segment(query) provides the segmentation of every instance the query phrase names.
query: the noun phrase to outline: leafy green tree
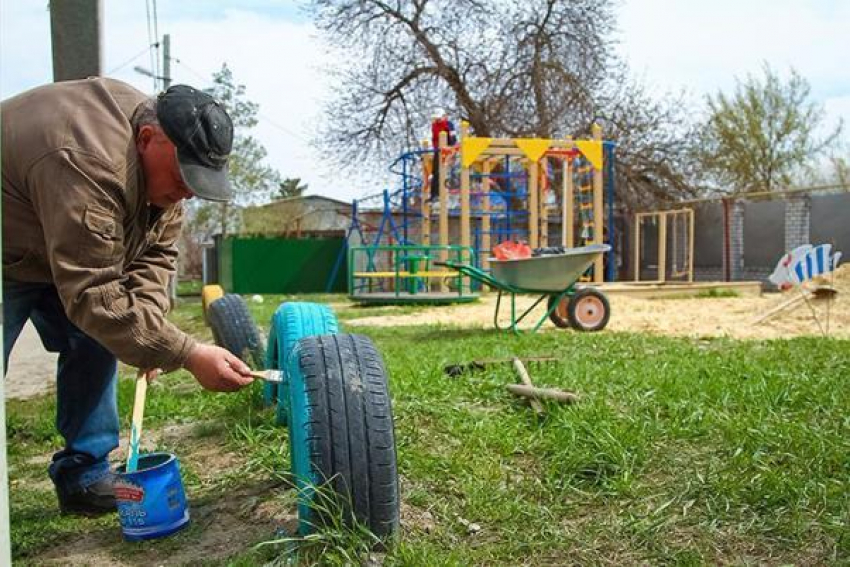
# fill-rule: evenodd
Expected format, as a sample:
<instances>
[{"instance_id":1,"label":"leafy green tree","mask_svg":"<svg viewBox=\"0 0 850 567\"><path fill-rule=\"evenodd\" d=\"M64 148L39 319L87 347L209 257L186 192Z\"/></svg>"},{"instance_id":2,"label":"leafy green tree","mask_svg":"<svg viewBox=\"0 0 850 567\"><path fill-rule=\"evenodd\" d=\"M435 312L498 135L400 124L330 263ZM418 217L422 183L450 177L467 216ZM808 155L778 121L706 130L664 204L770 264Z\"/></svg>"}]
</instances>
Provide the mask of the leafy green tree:
<instances>
[{"instance_id":1,"label":"leafy green tree","mask_svg":"<svg viewBox=\"0 0 850 567\"><path fill-rule=\"evenodd\" d=\"M223 64L220 71L213 74L213 86L206 91L222 103L230 115L234 125L234 138L233 149L228 162L230 181L235 195L230 203L216 203L193 201L191 215L194 231L207 238L216 232L225 235L239 229L241 224L241 207L269 201L272 195L281 185L281 176L276 170L264 163L268 153L261 143L248 132L257 125L258 104L247 99L245 86L235 82L233 75L227 64Z\"/></svg>"},{"instance_id":2,"label":"leafy green tree","mask_svg":"<svg viewBox=\"0 0 850 567\"><path fill-rule=\"evenodd\" d=\"M731 187L726 192L774 191L790 183L794 175L835 142L842 128L841 122L832 132L818 136L824 117L823 107L810 100L810 84L793 69L785 82L765 63L762 79L749 75L745 81L738 81L735 92L731 97L721 93L707 98L708 118L701 131L701 142L697 151L699 159L711 183L719 187Z\"/></svg>"},{"instance_id":3,"label":"leafy green tree","mask_svg":"<svg viewBox=\"0 0 850 567\"><path fill-rule=\"evenodd\" d=\"M839 185L850 186L850 159L837 157L833 157L831 160L833 169L833 174L831 182Z\"/></svg>"},{"instance_id":4,"label":"leafy green tree","mask_svg":"<svg viewBox=\"0 0 850 567\"><path fill-rule=\"evenodd\" d=\"M286 198L302 196L301 195L308 190L308 184L301 184L301 178L287 178L280 182L277 193L272 196L273 200L278 200Z\"/></svg>"}]
</instances>

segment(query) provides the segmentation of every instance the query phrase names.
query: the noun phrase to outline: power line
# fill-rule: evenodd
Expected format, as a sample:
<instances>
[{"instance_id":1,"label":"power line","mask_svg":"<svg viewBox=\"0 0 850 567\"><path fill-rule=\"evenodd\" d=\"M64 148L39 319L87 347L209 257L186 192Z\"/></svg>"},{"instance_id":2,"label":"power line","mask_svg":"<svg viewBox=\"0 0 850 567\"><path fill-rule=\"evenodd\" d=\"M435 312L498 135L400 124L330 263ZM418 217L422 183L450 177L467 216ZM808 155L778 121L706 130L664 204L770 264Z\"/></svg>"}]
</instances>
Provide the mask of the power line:
<instances>
[{"instance_id":1,"label":"power line","mask_svg":"<svg viewBox=\"0 0 850 567\"><path fill-rule=\"evenodd\" d=\"M144 49L129 59L106 73L107 75L111 75L122 69L135 61L146 53L153 48L149 46Z\"/></svg>"},{"instance_id":2,"label":"power line","mask_svg":"<svg viewBox=\"0 0 850 567\"><path fill-rule=\"evenodd\" d=\"M278 129L305 144L309 144L310 142L297 133L278 123L258 111L257 116L269 125ZM210 79L205 77L178 58L172 57L172 61L178 64L195 76L202 80L204 85L211 86L212 82Z\"/></svg>"},{"instance_id":3,"label":"power line","mask_svg":"<svg viewBox=\"0 0 850 567\"><path fill-rule=\"evenodd\" d=\"M257 115L258 117L263 119L266 123L292 136L305 144L309 144L309 141L303 138L302 136L295 132L275 122L267 116L263 115L264 114L258 112Z\"/></svg>"},{"instance_id":4,"label":"power line","mask_svg":"<svg viewBox=\"0 0 850 567\"><path fill-rule=\"evenodd\" d=\"M151 15L150 0L145 0L145 4L147 21L147 31L149 44L153 47L157 40L153 38ZM153 77L154 91L158 91L157 76L156 70L157 68L156 63L157 55L152 48L151 51L151 69Z\"/></svg>"},{"instance_id":5,"label":"power line","mask_svg":"<svg viewBox=\"0 0 850 567\"><path fill-rule=\"evenodd\" d=\"M182 61L181 59L172 56L172 61L180 65L186 70L203 81L205 85L209 85L212 83L208 77L205 77Z\"/></svg>"}]
</instances>

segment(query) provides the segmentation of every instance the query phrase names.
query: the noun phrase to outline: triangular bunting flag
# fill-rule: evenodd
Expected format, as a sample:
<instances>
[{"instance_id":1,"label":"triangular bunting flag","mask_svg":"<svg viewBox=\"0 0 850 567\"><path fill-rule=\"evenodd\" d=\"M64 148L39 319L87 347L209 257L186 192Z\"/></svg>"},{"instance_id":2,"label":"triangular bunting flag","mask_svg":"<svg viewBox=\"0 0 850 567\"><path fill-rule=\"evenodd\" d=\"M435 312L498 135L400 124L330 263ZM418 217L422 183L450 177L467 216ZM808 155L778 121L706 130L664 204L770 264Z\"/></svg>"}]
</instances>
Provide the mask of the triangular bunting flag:
<instances>
[{"instance_id":1,"label":"triangular bunting flag","mask_svg":"<svg viewBox=\"0 0 850 567\"><path fill-rule=\"evenodd\" d=\"M601 170L603 165L602 150L602 143L598 141L575 141L575 145L596 170Z\"/></svg>"},{"instance_id":2,"label":"triangular bunting flag","mask_svg":"<svg viewBox=\"0 0 850 567\"><path fill-rule=\"evenodd\" d=\"M551 140L545 139L531 139L519 138L515 140L517 147L521 149L531 162L537 162L551 145Z\"/></svg>"},{"instance_id":3,"label":"triangular bunting flag","mask_svg":"<svg viewBox=\"0 0 850 567\"><path fill-rule=\"evenodd\" d=\"M461 144L462 162L462 167L469 167L492 142L492 138L474 137L464 137Z\"/></svg>"}]
</instances>

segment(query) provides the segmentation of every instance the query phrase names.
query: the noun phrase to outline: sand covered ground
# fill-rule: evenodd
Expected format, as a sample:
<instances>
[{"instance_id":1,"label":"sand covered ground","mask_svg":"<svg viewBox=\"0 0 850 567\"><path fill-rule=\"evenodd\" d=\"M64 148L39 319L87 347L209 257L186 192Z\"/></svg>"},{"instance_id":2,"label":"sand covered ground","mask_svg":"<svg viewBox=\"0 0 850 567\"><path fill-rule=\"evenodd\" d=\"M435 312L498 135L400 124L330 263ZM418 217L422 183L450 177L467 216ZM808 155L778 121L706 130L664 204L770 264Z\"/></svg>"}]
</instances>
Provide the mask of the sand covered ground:
<instances>
[{"instance_id":1,"label":"sand covered ground","mask_svg":"<svg viewBox=\"0 0 850 567\"><path fill-rule=\"evenodd\" d=\"M796 289L783 293L765 293L758 297L701 297L666 299L650 299L630 297L623 294L609 295L612 313L607 330L616 331L647 332L673 336L708 337L730 337L740 339L770 339L812 335L821 336L825 333L833 337L850 339L850 265L839 266L834 278L824 282L834 286L839 292L833 301L817 300L801 303L758 324L753 323L758 317L799 293ZM347 325L401 326L406 325L441 324L480 328L491 328L496 295L491 293L474 304L432 308L415 314L374 316L347 321ZM503 318L509 317L509 305L503 305ZM547 322L542 329L555 331L555 327ZM522 297L522 305L532 304L532 299Z\"/></svg>"}]
</instances>

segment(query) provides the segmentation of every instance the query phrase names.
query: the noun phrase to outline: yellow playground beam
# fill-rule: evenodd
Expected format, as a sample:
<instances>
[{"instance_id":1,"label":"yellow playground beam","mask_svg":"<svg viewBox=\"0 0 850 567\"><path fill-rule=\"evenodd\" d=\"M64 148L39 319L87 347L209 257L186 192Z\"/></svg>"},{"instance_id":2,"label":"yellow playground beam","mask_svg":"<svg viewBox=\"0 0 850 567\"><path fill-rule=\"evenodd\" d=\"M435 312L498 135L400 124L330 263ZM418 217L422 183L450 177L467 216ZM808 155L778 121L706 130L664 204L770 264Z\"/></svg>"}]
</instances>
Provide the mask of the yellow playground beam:
<instances>
[{"instance_id":1,"label":"yellow playground beam","mask_svg":"<svg viewBox=\"0 0 850 567\"><path fill-rule=\"evenodd\" d=\"M492 138L469 136L469 124L464 120L461 124L459 153L460 165L460 216L458 241L463 248L471 246L472 216L470 199L472 190L472 169L477 166L484 175L481 186L481 221L483 254L481 265L486 268L488 264L487 258L492 244L488 176L491 170L491 161L500 157L513 156L525 158L524 164L528 172L528 241L532 248L548 245L548 209L541 174L541 160L549 153L577 151L584 156L593 168L593 232L592 243L602 243L604 239L603 149L601 126L593 125L593 140L526 138ZM439 212L437 216L437 232L440 246L448 246L450 239L449 219L448 160L445 151L448 139L445 133L441 133L433 160L427 157L423 161L423 186L427 185L429 171L438 170L439 196ZM570 157L564 157L561 212L562 228L562 246L575 247L573 228L576 211L574 202L575 192L572 176L573 169ZM433 209L423 197L422 209L423 223L423 243L431 243L431 215ZM602 282L604 277L603 261L601 257L594 264L594 282ZM441 253L441 259L446 260L445 253Z\"/></svg>"}]
</instances>

